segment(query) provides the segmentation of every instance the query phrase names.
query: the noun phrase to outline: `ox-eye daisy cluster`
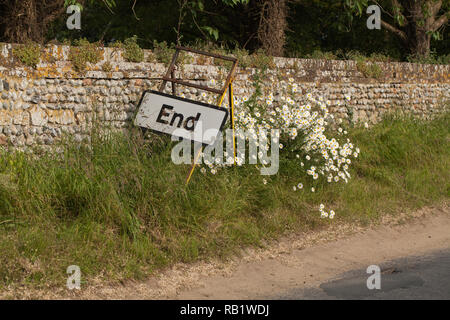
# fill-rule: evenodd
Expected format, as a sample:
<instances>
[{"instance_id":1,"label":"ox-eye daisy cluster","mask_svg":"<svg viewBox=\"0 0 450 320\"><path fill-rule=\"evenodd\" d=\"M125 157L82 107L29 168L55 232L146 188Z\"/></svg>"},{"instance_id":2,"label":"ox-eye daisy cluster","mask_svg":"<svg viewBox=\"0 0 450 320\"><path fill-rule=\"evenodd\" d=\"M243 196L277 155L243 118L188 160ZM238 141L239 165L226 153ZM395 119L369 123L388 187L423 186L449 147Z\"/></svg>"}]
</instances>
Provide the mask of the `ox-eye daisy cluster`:
<instances>
[{"instance_id":1,"label":"ox-eye daisy cluster","mask_svg":"<svg viewBox=\"0 0 450 320\"><path fill-rule=\"evenodd\" d=\"M236 116L236 123L237 127L244 130L257 132L261 129L280 129L280 157L291 158L298 162L299 170L305 171L312 180L318 180L320 175L330 183L348 182L351 177L349 170L353 158L357 158L360 150L351 143L345 136L347 132L339 127L334 130L330 127L330 122L335 118L328 111L331 102L315 92L304 95L292 77L288 81L272 82L270 88L260 88L261 92L266 93L256 97L235 99L235 103L239 111ZM335 214L332 210L326 213L321 206L320 211L322 217L333 218ZM293 187L293 191L303 190L303 185L301 181ZM346 95L344 99L349 100L350 96ZM312 186L311 192L317 191ZM335 137L330 136L332 133Z\"/></svg>"},{"instance_id":2,"label":"ox-eye daisy cluster","mask_svg":"<svg viewBox=\"0 0 450 320\"><path fill-rule=\"evenodd\" d=\"M236 128L251 134L243 138L247 139L251 137L255 139L260 135L264 136L272 129L278 129L281 135L274 140L280 144L280 157L297 160L299 170L304 171L313 181L318 180L321 176L329 183L347 183L351 177L349 170L353 158L357 158L360 152L345 136L347 132L339 127L334 130L329 126L334 118L327 109L332 103L316 92L304 94L292 77L285 81L275 81L271 77L271 82L266 87L259 83L256 92L251 96L234 97L234 102L236 109L235 122ZM240 167L245 161L245 155L237 154L237 156L229 155L225 152L226 162L218 161L214 163L205 162L211 173L215 174L218 168L236 164ZM321 217L332 219L335 215L334 211L325 212L322 204L319 209ZM293 191L299 191L304 190L302 180L292 187ZM270 139L267 139L267 143L263 147L269 151ZM211 101L211 96L202 96L202 100ZM350 95L345 95L345 100L350 100ZM310 191L315 193L316 189L313 186ZM258 158L262 158L262 153L258 152ZM263 179L264 184L268 183L267 179ZM206 173L206 169L202 169L202 173Z\"/></svg>"}]
</instances>

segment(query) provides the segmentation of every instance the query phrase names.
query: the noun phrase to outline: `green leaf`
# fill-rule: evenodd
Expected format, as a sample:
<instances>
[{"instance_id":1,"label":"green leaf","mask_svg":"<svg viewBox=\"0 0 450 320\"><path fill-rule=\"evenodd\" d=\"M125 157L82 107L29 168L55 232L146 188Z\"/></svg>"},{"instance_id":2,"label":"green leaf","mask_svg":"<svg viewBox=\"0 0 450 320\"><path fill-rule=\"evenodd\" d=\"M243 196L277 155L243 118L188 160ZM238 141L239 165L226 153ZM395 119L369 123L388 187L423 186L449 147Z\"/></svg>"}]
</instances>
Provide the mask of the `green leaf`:
<instances>
[{"instance_id":1,"label":"green leaf","mask_svg":"<svg viewBox=\"0 0 450 320\"><path fill-rule=\"evenodd\" d=\"M203 29L211 36L217 41L219 37L219 33L218 29L217 29L209 26L205 26L201 28Z\"/></svg>"},{"instance_id":2,"label":"green leaf","mask_svg":"<svg viewBox=\"0 0 450 320\"><path fill-rule=\"evenodd\" d=\"M197 4L200 11L204 11L204 5L202 1L200 0L199 0Z\"/></svg>"}]
</instances>

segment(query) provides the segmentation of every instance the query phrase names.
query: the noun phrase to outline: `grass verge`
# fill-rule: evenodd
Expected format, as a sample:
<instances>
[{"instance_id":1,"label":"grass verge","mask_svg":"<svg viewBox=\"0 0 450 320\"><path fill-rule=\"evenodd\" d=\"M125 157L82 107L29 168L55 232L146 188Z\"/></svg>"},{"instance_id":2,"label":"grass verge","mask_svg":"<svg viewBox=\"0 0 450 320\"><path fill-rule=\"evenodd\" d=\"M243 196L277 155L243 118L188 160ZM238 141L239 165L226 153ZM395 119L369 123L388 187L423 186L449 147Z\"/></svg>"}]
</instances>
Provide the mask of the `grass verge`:
<instances>
[{"instance_id":1,"label":"grass verge","mask_svg":"<svg viewBox=\"0 0 450 320\"><path fill-rule=\"evenodd\" d=\"M449 112L431 121L391 116L370 129L355 127L349 129L349 139L362 150L360 157L354 160L351 181L347 184L330 184L325 181L308 182L306 175L299 170L298 160L282 160L279 175L270 178L267 186L262 183L263 178L254 167L231 168L214 175L204 175L197 171L188 187L184 183L188 167L174 165L170 160L171 147L164 139L148 144L136 135L112 134L101 137L94 134L90 145L81 146L66 141L63 155L44 153L34 156L18 152L2 152L0 158L0 288L10 285L35 287L64 286L67 278L66 269L69 265L80 265L84 285L97 276L109 281L131 278L142 279L157 270L177 262L189 262L210 257L224 257L245 246L262 244L264 240L273 239L285 233L307 230L342 221L364 223L376 220L383 214L390 214L431 204L449 197ZM335 220L321 219L318 208L320 202L337 211ZM304 190L294 192L292 187L300 182L304 184ZM317 190L310 193L312 185Z\"/></svg>"}]
</instances>

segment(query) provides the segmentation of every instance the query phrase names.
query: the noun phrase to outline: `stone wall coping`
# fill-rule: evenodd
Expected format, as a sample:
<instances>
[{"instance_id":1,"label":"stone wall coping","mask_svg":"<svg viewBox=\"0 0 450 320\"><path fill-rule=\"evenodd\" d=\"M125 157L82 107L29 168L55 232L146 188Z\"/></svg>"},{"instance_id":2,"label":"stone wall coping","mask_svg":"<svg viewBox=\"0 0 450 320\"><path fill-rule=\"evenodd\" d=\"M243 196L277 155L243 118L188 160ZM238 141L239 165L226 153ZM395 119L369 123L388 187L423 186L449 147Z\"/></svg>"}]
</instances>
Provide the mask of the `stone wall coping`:
<instances>
[{"instance_id":1,"label":"stone wall coping","mask_svg":"<svg viewBox=\"0 0 450 320\"><path fill-rule=\"evenodd\" d=\"M73 68L69 56L70 47L66 45L44 45L39 64L34 68L25 66L14 58L12 52L14 47L19 44L0 43L0 73L18 77L58 79L66 78L73 79L82 79L86 78L99 79L105 78L116 79L152 79L161 77L167 68L163 63L153 62L134 63L125 61L120 53L122 49L107 47L101 47L103 54L102 60L94 65L88 63L88 69L84 72L76 72ZM301 82L333 82L337 81L346 82L418 82L423 83L450 82L450 65L443 65L421 64L405 62L375 62L381 69L383 73L381 79L364 79L358 69L357 62L350 60L321 60L296 58L274 57L275 70L271 70L278 73L282 70L288 75ZM205 64L188 64L184 66L188 73L197 74L203 72L210 74L219 72L222 67L214 65L209 61ZM238 68L238 74L255 74L255 68ZM102 66L106 61L110 62L113 68L111 72L102 72ZM144 62L151 54L151 50L144 49ZM197 55L187 53L193 57Z\"/></svg>"}]
</instances>

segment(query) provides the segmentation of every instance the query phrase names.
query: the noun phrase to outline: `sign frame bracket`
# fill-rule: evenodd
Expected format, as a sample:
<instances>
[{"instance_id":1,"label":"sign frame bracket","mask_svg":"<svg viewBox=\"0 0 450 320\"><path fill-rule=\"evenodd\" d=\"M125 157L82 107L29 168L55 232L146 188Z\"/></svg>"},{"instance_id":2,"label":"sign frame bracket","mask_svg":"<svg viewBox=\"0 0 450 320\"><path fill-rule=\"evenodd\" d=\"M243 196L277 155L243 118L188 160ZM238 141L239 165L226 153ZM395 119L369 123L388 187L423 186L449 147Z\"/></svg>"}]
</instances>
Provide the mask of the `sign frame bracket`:
<instances>
[{"instance_id":1,"label":"sign frame bracket","mask_svg":"<svg viewBox=\"0 0 450 320\"><path fill-rule=\"evenodd\" d=\"M171 82L172 90L172 95L177 96L176 84L203 90L214 93L219 95L217 102L218 107L221 107L227 92L229 93L229 107L230 119L233 135L233 147L234 157L236 157L235 125L234 108L233 83L235 76L238 63L238 59L236 58L203 51L182 46L176 46L171 62L165 74L162 78L163 81L159 87L159 92L163 92L166 87L167 82ZM180 79L176 79L175 76L176 62L181 51L183 51L214 58L232 62L232 66L230 72L229 72L222 88L218 89L190 82ZM194 158L193 163L186 179L186 185L189 183L197 165L196 163L202 152L203 147L201 147Z\"/></svg>"}]
</instances>

